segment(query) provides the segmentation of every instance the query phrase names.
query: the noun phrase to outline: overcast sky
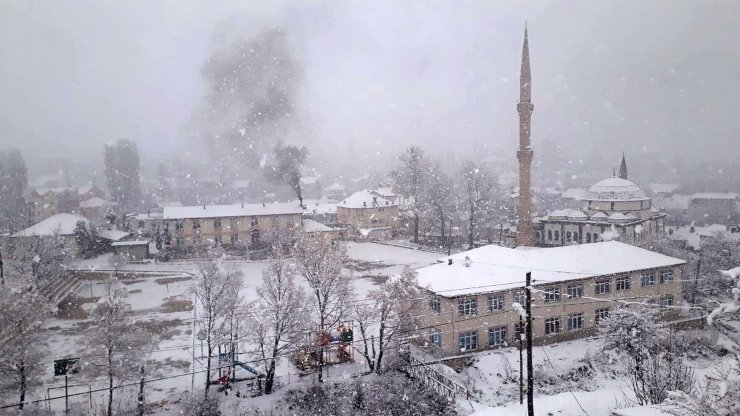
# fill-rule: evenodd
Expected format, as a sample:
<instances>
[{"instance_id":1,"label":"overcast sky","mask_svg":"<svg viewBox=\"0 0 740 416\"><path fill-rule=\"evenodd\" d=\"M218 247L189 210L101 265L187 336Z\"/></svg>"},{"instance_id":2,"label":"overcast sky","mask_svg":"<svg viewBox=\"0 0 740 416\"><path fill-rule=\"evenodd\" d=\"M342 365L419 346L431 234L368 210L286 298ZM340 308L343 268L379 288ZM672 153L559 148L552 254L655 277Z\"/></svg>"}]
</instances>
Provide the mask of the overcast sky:
<instances>
[{"instance_id":1,"label":"overcast sky","mask_svg":"<svg viewBox=\"0 0 740 416\"><path fill-rule=\"evenodd\" d=\"M740 150L740 91L739 2L658 1L508 2L499 1L445 2L412 1L316 2L237 1L231 2L175 1L18 1L0 0L0 145L20 147L26 156L102 156L102 143L118 139L133 139L149 154L176 152L191 144L194 114L203 110L204 81L201 69L209 56L216 29L237 21L248 37L251 27L280 27L289 35L291 51L304 67L297 105L305 131L289 140L310 145L314 152L351 148L395 155L401 147L413 143L428 147L431 152L479 153L484 143L489 149L511 151L517 143L518 76L524 21L529 24L533 82L533 137L535 149L547 139L587 155L596 152L681 152L684 158L734 158Z\"/></svg>"}]
</instances>

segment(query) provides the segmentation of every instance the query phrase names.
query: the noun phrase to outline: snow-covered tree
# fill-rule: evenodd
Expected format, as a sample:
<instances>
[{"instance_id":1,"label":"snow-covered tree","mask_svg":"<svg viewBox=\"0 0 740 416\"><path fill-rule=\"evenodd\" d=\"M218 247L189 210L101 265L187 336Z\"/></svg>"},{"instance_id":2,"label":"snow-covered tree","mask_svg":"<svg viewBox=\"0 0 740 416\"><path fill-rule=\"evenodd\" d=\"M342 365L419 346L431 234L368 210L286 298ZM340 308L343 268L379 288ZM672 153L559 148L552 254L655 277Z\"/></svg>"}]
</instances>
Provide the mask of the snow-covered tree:
<instances>
[{"instance_id":1,"label":"snow-covered tree","mask_svg":"<svg viewBox=\"0 0 740 416\"><path fill-rule=\"evenodd\" d=\"M74 231L74 236L79 252L83 257L88 258L93 257L106 252L109 246L98 234L96 227L83 221L78 221Z\"/></svg>"},{"instance_id":2,"label":"snow-covered tree","mask_svg":"<svg viewBox=\"0 0 740 416\"><path fill-rule=\"evenodd\" d=\"M23 194L27 184L27 169L21 152L18 149L0 150L0 195L3 195L0 199L0 230L6 227L8 232L18 231L26 222L27 215L25 207L25 200Z\"/></svg>"},{"instance_id":3,"label":"snow-covered tree","mask_svg":"<svg viewBox=\"0 0 740 416\"><path fill-rule=\"evenodd\" d=\"M120 140L116 142L106 144L104 153L105 173L112 199L124 210L137 208L141 204L140 193L140 182L139 173L140 165L138 149L135 143L129 140Z\"/></svg>"},{"instance_id":4,"label":"snow-covered tree","mask_svg":"<svg viewBox=\"0 0 740 416\"><path fill-rule=\"evenodd\" d=\"M322 239L318 241L311 240L303 236L298 236L294 250L294 256L297 266L297 271L306 281L310 289L314 321L318 326L319 331L325 331L335 326L343 318L347 315L352 293L349 283L349 278L342 272L348 261L346 251L343 246L333 244ZM319 367L318 378L319 382L323 382L323 370L324 362L323 351L319 355Z\"/></svg>"},{"instance_id":5,"label":"snow-covered tree","mask_svg":"<svg viewBox=\"0 0 740 416\"><path fill-rule=\"evenodd\" d=\"M192 288L198 303L196 307L200 315L197 323L204 336L208 355L206 367L206 382L204 392L206 398L208 395L211 379L212 362L211 358L215 349L226 340L231 341L233 317L242 301L240 293L242 288L242 272L231 266L223 265L213 259L198 264L198 271L196 277L196 282Z\"/></svg>"},{"instance_id":6,"label":"snow-covered tree","mask_svg":"<svg viewBox=\"0 0 740 416\"><path fill-rule=\"evenodd\" d=\"M49 315L46 299L36 292L23 291L15 290L4 286L0 288L0 358L0 386L9 389L16 389L19 395L19 410L23 409L26 394L28 390L38 379L43 372L41 356L44 348L43 323Z\"/></svg>"},{"instance_id":7,"label":"snow-covered tree","mask_svg":"<svg viewBox=\"0 0 740 416\"><path fill-rule=\"evenodd\" d=\"M116 380L123 381L131 378L138 372L146 354L147 346L151 344L152 335L146 333L133 324L130 312L130 305L109 286L109 295L100 298L90 313L94 323L90 330L90 342L92 347L89 353L88 361L93 368L102 369L108 381L108 392L107 415L112 416L115 385Z\"/></svg>"},{"instance_id":8,"label":"snow-covered tree","mask_svg":"<svg viewBox=\"0 0 740 416\"><path fill-rule=\"evenodd\" d=\"M481 237L481 233L479 229L481 219L486 218L491 209L493 198L493 180L492 176L484 166L470 160L466 160L463 164L458 173L458 179L462 196L462 205L468 221L468 245L469 249L474 248L474 241Z\"/></svg>"},{"instance_id":9,"label":"snow-covered tree","mask_svg":"<svg viewBox=\"0 0 740 416\"><path fill-rule=\"evenodd\" d=\"M22 282L30 287L37 289L46 283L66 276L68 272L68 266L71 261L71 252L64 240L57 232L52 235L35 238L25 238L18 241L12 255L7 258L8 271L17 282Z\"/></svg>"},{"instance_id":10,"label":"snow-covered tree","mask_svg":"<svg viewBox=\"0 0 740 416\"><path fill-rule=\"evenodd\" d=\"M369 369L379 374L383 372L383 359L386 353L398 349L400 339L419 325L414 311L418 311L419 304L423 298L421 291L417 284L415 272L406 266L398 276L393 276L378 288L369 292L368 296L370 303L359 301L355 302L352 308L352 315L358 323L360 331L362 350L358 350L366 359Z\"/></svg>"},{"instance_id":11,"label":"snow-covered tree","mask_svg":"<svg viewBox=\"0 0 740 416\"><path fill-rule=\"evenodd\" d=\"M458 213L458 205L456 185L452 179L442 168L437 161L429 165L427 175L428 180L426 181L422 198L424 209L427 215L432 221L433 228L437 228L442 236L447 235L450 231L451 224Z\"/></svg>"},{"instance_id":12,"label":"snow-covered tree","mask_svg":"<svg viewBox=\"0 0 740 416\"><path fill-rule=\"evenodd\" d=\"M264 362L266 375L264 390L265 394L271 394L273 387L277 360L300 340L306 327L307 318L306 297L305 293L296 286L294 274L289 264L282 257L275 257L270 262L267 269L263 273L262 285L257 288L258 299L251 304L252 313L248 323L250 339L256 346L255 355Z\"/></svg>"},{"instance_id":13,"label":"snow-covered tree","mask_svg":"<svg viewBox=\"0 0 740 416\"><path fill-rule=\"evenodd\" d=\"M707 317L708 325L713 325L716 318L729 314L737 314L740 310L740 266L731 269L718 271L723 275L733 280L735 285L730 291L732 296L733 297L725 302L721 302Z\"/></svg>"},{"instance_id":14,"label":"snow-covered tree","mask_svg":"<svg viewBox=\"0 0 740 416\"><path fill-rule=\"evenodd\" d=\"M414 219L413 236L413 241L418 243L419 239L419 222L422 211L422 199L425 188L425 184L428 178L427 163L422 149L416 146L412 146L405 150L399 157L401 166L393 171L392 175L394 182L394 186L397 191L407 202L408 208L412 213Z\"/></svg>"},{"instance_id":15,"label":"snow-covered tree","mask_svg":"<svg viewBox=\"0 0 740 416\"><path fill-rule=\"evenodd\" d=\"M713 373L706 376L706 386L697 394L689 394L682 391L669 392L664 408L670 414L677 416L728 416L740 414L740 367L740 359L736 353L734 360L727 364L720 365Z\"/></svg>"}]
</instances>

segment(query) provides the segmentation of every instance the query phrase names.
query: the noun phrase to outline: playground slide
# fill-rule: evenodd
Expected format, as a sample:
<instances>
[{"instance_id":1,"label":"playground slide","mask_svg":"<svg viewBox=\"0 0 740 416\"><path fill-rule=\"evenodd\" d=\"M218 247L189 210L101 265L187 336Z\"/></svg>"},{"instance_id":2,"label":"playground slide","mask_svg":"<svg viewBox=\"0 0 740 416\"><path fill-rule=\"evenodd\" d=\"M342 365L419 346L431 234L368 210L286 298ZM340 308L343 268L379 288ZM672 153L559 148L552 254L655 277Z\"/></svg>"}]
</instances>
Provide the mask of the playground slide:
<instances>
[{"instance_id":1,"label":"playground slide","mask_svg":"<svg viewBox=\"0 0 740 416\"><path fill-rule=\"evenodd\" d=\"M261 373L257 370L241 362L235 360L234 365L240 367L249 372L260 378L265 377L265 375Z\"/></svg>"}]
</instances>

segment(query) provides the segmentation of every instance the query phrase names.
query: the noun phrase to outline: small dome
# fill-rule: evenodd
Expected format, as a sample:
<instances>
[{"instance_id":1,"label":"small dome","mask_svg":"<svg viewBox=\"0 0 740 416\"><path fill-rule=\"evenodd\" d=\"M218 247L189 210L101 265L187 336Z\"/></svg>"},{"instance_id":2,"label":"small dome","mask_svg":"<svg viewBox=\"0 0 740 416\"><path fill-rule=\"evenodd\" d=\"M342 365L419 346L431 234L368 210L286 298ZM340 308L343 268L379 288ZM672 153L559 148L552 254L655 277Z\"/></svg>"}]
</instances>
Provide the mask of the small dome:
<instances>
[{"instance_id":1,"label":"small dome","mask_svg":"<svg viewBox=\"0 0 740 416\"><path fill-rule=\"evenodd\" d=\"M606 213L600 211L595 213L590 217L593 219L604 219L608 218L607 214L604 214Z\"/></svg>"},{"instance_id":2,"label":"small dome","mask_svg":"<svg viewBox=\"0 0 740 416\"><path fill-rule=\"evenodd\" d=\"M572 220L584 220L588 219L588 215L581 211L573 210L571 210L568 214L568 218Z\"/></svg>"},{"instance_id":3,"label":"small dome","mask_svg":"<svg viewBox=\"0 0 740 416\"><path fill-rule=\"evenodd\" d=\"M631 181L624 179L611 177L600 181L589 188L584 199L595 201L620 201L643 200L649 199L640 188Z\"/></svg>"}]
</instances>

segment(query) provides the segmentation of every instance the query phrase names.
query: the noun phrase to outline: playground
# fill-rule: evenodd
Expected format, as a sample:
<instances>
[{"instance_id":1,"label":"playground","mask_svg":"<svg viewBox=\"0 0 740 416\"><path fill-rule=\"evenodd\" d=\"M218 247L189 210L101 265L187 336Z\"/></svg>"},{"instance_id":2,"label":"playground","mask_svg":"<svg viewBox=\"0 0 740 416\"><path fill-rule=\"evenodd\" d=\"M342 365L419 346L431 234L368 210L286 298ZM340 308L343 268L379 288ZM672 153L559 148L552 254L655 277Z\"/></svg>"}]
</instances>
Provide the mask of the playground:
<instances>
[{"instance_id":1,"label":"playground","mask_svg":"<svg viewBox=\"0 0 740 416\"><path fill-rule=\"evenodd\" d=\"M94 325L88 314L97 301L111 290L124 295L136 323L158 334L159 343L152 352L147 371L147 402L164 406L182 391L200 390L204 386L207 355L203 353L194 322L200 314L191 291L196 264L192 262L130 264L116 270L110 270L108 258L102 257L77 263L78 277L68 292L61 294L56 314L46 325L46 340L51 347L51 355L41 358L46 364L38 387L31 392L29 399L33 401L41 400L40 406L56 410L64 410L64 377L54 376L54 360L80 357L82 371L68 376L69 406L84 409L98 408L105 402L107 395L107 381L98 369L93 369L85 360L88 331ZM323 360L326 376L331 377L363 372L363 360L355 360L352 322L344 322L335 327L306 332L301 348L288 359L277 360L276 387L297 383L317 371L318 363ZM433 263L439 254L369 243L353 243L348 246L348 253L353 261L348 275L356 295L361 298L387 276L399 272L406 263L415 266ZM229 344L222 344L220 353L212 357L211 383L224 393L248 397L259 391L264 377L264 365L245 352L251 347L242 341L236 350ZM267 261L228 261L243 272L243 295L247 303L256 299L256 289L260 284ZM117 397L135 399L138 388L135 378L131 378L115 388ZM14 396L0 397L3 403L13 402ZM357 264L362 265L360 271L353 267ZM295 281L303 286L302 278Z\"/></svg>"}]
</instances>

